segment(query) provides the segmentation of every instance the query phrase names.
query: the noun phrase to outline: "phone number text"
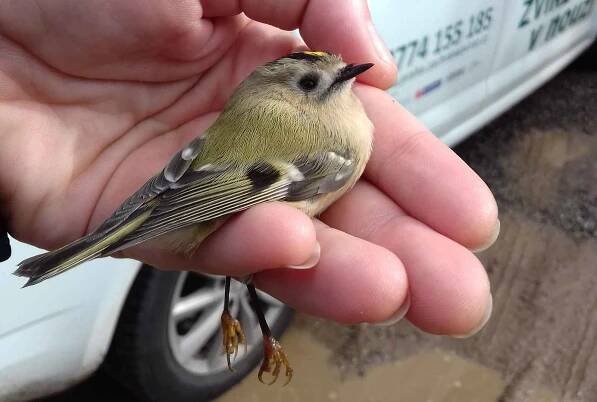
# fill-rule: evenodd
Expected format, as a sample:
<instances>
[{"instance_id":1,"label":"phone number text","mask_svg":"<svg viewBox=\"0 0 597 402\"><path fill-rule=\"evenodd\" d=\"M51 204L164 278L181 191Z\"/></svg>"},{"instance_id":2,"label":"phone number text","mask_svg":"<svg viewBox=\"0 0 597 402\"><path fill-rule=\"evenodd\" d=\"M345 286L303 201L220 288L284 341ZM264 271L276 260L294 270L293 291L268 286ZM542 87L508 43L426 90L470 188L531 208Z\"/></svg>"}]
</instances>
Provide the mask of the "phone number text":
<instances>
[{"instance_id":1,"label":"phone number text","mask_svg":"<svg viewBox=\"0 0 597 402\"><path fill-rule=\"evenodd\" d=\"M463 41L472 39L488 31L491 27L493 20L493 7L489 7L469 16L467 20L461 19L438 30L433 34L426 35L394 48L390 49L398 68L407 68L411 66L418 60L424 60L431 56L438 56L447 51L463 43Z\"/></svg>"}]
</instances>

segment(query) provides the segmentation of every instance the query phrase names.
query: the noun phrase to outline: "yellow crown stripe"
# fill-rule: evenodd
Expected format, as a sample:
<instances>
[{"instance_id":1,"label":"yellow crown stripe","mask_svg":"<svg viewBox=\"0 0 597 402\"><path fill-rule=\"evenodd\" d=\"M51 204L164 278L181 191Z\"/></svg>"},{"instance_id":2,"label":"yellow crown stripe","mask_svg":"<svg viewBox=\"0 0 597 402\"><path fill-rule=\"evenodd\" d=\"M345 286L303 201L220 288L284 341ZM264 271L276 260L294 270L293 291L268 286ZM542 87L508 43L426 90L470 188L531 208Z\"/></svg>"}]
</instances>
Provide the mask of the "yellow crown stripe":
<instances>
[{"instance_id":1,"label":"yellow crown stripe","mask_svg":"<svg viewBox=\"0 0 597 402\"><path fill-rule=\"evenodd\" d=\"M309 55L319 57L323 57L329 55L325 52L321 51L305 51L302 53Z\"/></svg>"}]
</instances>

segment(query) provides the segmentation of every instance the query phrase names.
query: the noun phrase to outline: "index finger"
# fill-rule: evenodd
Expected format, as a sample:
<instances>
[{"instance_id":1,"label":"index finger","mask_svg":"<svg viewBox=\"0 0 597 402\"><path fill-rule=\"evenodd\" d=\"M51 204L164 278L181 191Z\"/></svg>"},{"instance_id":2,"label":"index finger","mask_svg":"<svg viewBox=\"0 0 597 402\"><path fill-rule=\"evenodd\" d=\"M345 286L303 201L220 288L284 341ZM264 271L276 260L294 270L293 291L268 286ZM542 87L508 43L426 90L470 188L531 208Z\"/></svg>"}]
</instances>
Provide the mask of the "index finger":
<instances>
[{"instance_id":1,"label":"index finger","mask_svg":"<svg viewBox=\"0 0 597 402\"><path fill-rule=\"evenodd\" d=\"M421 123L386 93L374 88L358 85L355 89L375 127L375 136L373 152L365 173L366 177L391 198L410 215L430 227L470 249L478 249L490 245L496 239L499 228L497 217L497 204L490 190L480 177L448 147L437 138Z\"/></svg>"},{"instance_id":2,"label":"index finger","mask_svg":"<svg viewBox=\"0 0 597 402\"><path fill-rule=\"evenodd\" d=\"M396 78L396 67L389 52L376 32L371 19L366 0L348 1L342 0L205 0L202 3L204 17L212 17L227 16L243 12L251 19L287 30L299 29L302 37L310 48L317 50L325 50L338 54L351 63L374 63L375 67L358 78L360 81L383 89L392 85Z\"/></svg>"}]
</instances>

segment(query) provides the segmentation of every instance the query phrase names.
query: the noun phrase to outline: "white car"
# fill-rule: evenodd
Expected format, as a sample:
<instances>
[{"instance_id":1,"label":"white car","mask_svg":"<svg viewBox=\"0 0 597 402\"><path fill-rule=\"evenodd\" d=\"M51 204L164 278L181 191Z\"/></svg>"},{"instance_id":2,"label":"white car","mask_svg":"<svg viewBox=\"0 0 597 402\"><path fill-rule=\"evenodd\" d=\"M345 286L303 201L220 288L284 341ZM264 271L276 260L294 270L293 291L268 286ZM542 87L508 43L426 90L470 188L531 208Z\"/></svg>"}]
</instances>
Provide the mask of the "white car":
<instances>
[{"instance_id":1,"label":"white car","mask_svg":"<svg viewBox=\"0 0 597 402\"><path fill-rule=\"evenodd\" d=\"M249 334L249 349L246 355L239 354L234 373L227 372L218 337L219 318L223 302L222 279L182 273L169 273L141 267L140 263L129 260L103 259L90 262L53 280L25 289L20 288L24 280L10 275L17 262L39 251L30 246L13 241L13 257L0 266L0 300L3 306L0 322L0 401L27 400L62 390L93 374L100 366L135 390L139 396L152 395L153 400L184 401L209 400L239 381L260 360L259 333L245 293L240 287L236 289L233 313L237 314ZM394 0L371 0L370 5L373 20L391 50L399 69L399 81L389 92L427 124L446 143L454 145L526 96L561 70L594 42L597 31L597 11L594 0L419 0L415 2L398 2ZM269 321L278 335L287 325L292 313L273 298L263 295Z\"/></svg>"}]
</instances>

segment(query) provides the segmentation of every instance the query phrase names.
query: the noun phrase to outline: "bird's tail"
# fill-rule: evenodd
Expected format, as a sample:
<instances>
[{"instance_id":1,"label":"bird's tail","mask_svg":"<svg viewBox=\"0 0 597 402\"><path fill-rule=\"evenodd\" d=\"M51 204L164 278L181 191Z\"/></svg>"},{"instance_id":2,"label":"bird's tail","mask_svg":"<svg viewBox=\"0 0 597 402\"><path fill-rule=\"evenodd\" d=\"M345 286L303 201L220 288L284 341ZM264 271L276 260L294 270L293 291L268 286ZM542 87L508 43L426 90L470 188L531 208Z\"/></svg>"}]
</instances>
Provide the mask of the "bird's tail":
<instances>
[{"instance_id":1,"label":"bird's tail","mask_svg":"<svg viewBox=\"0 0 597 402\"><path fill-rule=\"evenodd\" d=\"M124 238L142 224L147 217L145 213L131 221L105 234L92 233L56 250L44 253L24 260L18 264L19 268L14 273L14 275L30 278L23 287L34 285L52 277L60 274L86 261L102 256L109 255L119 243Z\"/></svg>"}]
</instances>

